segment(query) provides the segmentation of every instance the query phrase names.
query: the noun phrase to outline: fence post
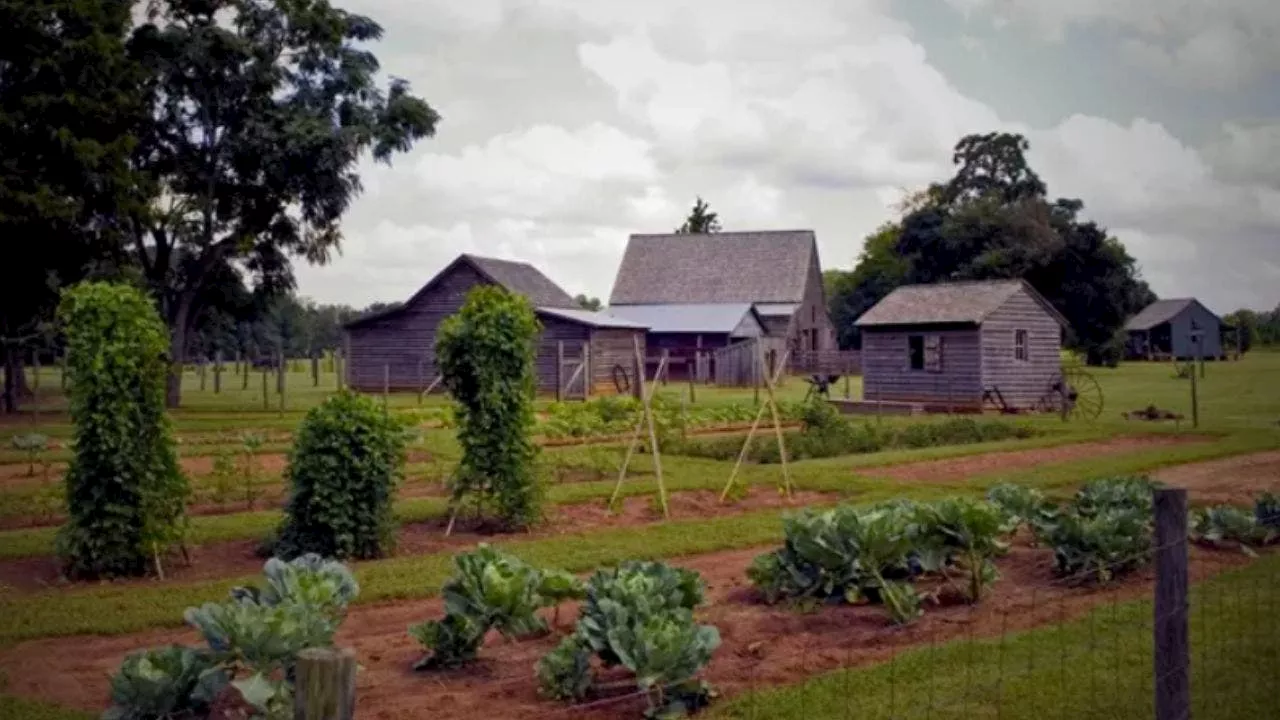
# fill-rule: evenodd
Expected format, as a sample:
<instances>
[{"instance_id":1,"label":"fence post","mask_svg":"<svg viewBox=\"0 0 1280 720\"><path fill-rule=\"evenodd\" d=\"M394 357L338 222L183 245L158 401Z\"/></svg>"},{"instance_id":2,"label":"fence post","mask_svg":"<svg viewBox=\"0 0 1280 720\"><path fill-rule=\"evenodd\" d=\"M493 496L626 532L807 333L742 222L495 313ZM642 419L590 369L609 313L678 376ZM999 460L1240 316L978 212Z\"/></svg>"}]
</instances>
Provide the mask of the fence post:
<instances>
[{"instance_id":1,"label":"fence post","mask_svg":"<svg viewBox=\"0 0 1280 720\"><path fill-rule=\"evenodd\" d=\"M263 407L264 411L269 409L268 374L268 368L264 366L262 370L262 389ZM246 374L246 380L247 378L247 372Z\"/></svg>"},{"instance_id":2,"label":"fence post","mask_svg":"<svg viewBox=\"0 0 1280 720\"><path fill-rule=\"evenodd\" d=\"M1193 363L1190 369L1190 380L1191 400L1192 418L1193 428L1198 428L1199 422L1198 390L1197 375L1196 369Z\"/></svg>"},{"instance_id":3,"label":"fence post","mask_svg":"<svg viewBox=\"0 0 1280 720\"><path fill-rule=\"evenodd\" d=\"M200 384L200 391L203 392L206 390L206 377L207 377L205 356L201 355L197 362L198 375Z\"/></svg>"},{"instance_id":4,"label":"fence post","mask_svg":"<svg viewBox=\"0 0 1280 720\"><path fill-rule=\"evenodd\" d=\"M313 379L313 387L319 387L320 377L320 359L317 351L313 350L311 353L311 371Z\"/></svg>"},{"instance_id":5,"label":"fence post","mask_svg":"<svg viewBox=\"0 0 1280 720\"><path fill-rule=\"evenodd\" d=\"M308 648L299 652L297 656L293 719L298 720L353 720L355 716L356 690L355 682L357 665L354 652L350 649Z\"/></svg>"},{"instance_id":6,"label":"fence post","mask_svg":"<svg viewBox=\"0 0 1280 720\"><path fill-rule=\"evenodd\" d=\"M1187 494L1184 488L1161 488L1154 491L1156 582L1154 604L1154 670L1155 720L1184 720L1190 716L1191 705L1189 672L1190 656L1188 625L1189 606L1188 597Z\"/></svg>"},{"instance_id":7,"label":"fence post","mask_svg":"<svg viewBox=\"0 0 1280 720\"><path fill-rule=\"evenodd\" d=\"M213 385L214 394L220 394L221 386L221 375L223 371L223 364L221 350L216 350L215 353L213 373L214 380Z\"/></svg>"},{"instance_id":8,"label":"fence post","mask_svg":"<svg viewBox=\"0 0 1280 720\"><path fill-rule=\"evenodd\" d=\"M564 352L564 345L563 341L557 341L557 348L555 378L555 397L557 402L563 401L563 374Z\"/></svg>"},{"instance_id":9,"label":"fence post","mask_svg":"<svg viewBox=\"0 0 1280 720\"><path fill-rule=\"evenodd\" d=\"M384 411L387 410L389 401L390 377L390 370L389 363L384 364L382 400L383 402Z\"/></svg>"},{"instance_id":10,"label":"fence post","mask_svg":"<svg viewBox=\"0 0 1280 720\"><path fill-rule=\"evenodd\" d=\"M582 346L583 378L583 396L584 400L589 399L592 389L593 378L592 373L590 346L590 341L583 341Z\"/></svg>"}]
</instances>

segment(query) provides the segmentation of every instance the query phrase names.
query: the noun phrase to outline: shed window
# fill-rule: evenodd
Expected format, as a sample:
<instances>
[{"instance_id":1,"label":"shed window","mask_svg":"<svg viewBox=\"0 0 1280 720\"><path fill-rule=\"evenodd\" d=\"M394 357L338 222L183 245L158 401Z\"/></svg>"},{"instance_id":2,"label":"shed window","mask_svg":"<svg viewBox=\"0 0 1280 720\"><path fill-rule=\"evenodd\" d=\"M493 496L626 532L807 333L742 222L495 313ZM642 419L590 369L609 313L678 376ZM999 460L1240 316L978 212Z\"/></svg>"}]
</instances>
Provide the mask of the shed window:
<instances>
[{"instance_id":1,"label":"shed window","mask_svg":"<svg viewBox=\"0 0 1280 720\"><path fill-rule=\"evenodd\" d=\"M1029 360L1028 337L1028 331L1020 329L1015 331L1014 336L1014 355L1016 360L1025 361Z\"/></svg>"},{"instance_id":2,"label":"shed window","mask_svg":"<svg viewBox=\"0 0 1280 720\"><path fill-rule=\"evenodd\" d=\"M909 369L914 370L921 370L929 372L939 373L943 371L943 338L938 335L910 335L908 339Z\"/></svg>"},{"instance_id":3,"label":"shed window","mask_svg":"<svg viewBox=\"0 0 1280 720\"><path fill-rule=\"evenodd\" d=\"M908 337L909 363L910 370L923 370L925 365L924 356L924 336L920 335L912 335Z\"/></svg>"}]
</instances>

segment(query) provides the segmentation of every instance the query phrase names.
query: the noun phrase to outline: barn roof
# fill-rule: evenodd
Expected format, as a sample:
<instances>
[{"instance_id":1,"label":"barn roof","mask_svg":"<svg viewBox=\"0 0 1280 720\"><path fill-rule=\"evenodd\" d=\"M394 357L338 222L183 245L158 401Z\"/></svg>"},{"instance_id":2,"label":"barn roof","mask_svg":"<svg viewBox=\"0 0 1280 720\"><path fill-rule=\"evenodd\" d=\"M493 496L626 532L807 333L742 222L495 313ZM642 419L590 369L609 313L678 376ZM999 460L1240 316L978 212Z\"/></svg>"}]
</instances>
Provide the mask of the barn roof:
<instances>
[{"instance_id":1,"label":"barn roof","mask_svg":"<svg viewBox=\"0 0 1280 720\"><path fill-rule=\"evenodd\" d=\"M755 308L760 315L765 316L792 316L801 305L798 303L756 303Z\"/></svg>"},{"instance_id":2,"label":"barn roof","mask_svg":"<svg viewBox=\"0 0 1280 720\"><path fill-rule=\"evenodd\" d=\"M860 327L932 324L981 324L992 313L1017 293L1024 289L1062 325L1068 324L1064 317L1028 283L1019 279L1009 280L968 281L900 286L856 320L855 325Z\"/></svg>"},{"instance_id":3,"label":"barn roof","mask_svg":"<svg viewBox=\"0 0 1280 720\"><path fill-rule=\"evenodd\" d=\"M742 303L802 303L811 263L817 254L815 235L812 230L779 230L704 234L637 234L630 237L611 294L610 305Z\"/></svg>"},{"instance_id":4,"label":"barn roof","mask_svg":"<svg viewBox=\"0 0 1280 720\"><path fill-rule=\"evenodd\" d=\"M552 307L537 307L536 312L592 327L605 328L636 329L648 329L646 325L629 320L604 311L590 311L592 310Z\"/></svg>"},{"instance_id":5,"label":"barn roof","mask_svg":"<svg viewBox=\"0 0 1280 720\"><path fill-rule=\"evenodd\" d=\"M727 303L717 304L708 303L704 304L655 304L610 306L609 313L639 323L655 333L723 333L745 337L756 336L761 330L759 319L750 303Z\"/></svg>"},{"instance_id":6,"label":"barn roof","mask_svg":"<svg viewBox=\"0 0 1280 720\"><path fill-rule=\"evenodd\" d=\"M514 293L527 297L532 304L540 308L577 308L577 304L570 295L530 263L492 258L462 253L435 275L405 302L394 307L359 317L347 323L345 327L350 328L399 314L412 305L436 284L461 264L467 264L488 280Z\"/></svg>"},{"instance_id":7,"label":"barn roof","mask_svg":"<svg viewBox=\"0 0 1280 720\"><path fill-rule=\"evenodd\" d=\"M1146 331L1171 320L1194 304L1199 304L1195 298L1178 298L1176 299L1164 299L1155 301L1127 321L1125 327L1126 331Z\"/></svg>"}]
</instances>

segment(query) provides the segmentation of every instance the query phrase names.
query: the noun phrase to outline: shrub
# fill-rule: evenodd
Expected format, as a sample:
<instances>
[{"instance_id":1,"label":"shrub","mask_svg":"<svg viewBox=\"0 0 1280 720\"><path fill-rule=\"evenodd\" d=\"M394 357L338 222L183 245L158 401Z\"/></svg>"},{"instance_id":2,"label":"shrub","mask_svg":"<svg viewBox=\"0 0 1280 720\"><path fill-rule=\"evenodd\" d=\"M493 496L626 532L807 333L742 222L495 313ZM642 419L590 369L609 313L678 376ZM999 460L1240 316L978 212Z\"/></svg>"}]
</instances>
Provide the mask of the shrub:
<instances>
[{"instance_id":1,"label":"shrub","mask_svg":"<svg viewBox=\"0 0 1280 720\"><path fill-rule=\"evenodd\" d=\"M1025 525L1035 531L1039 531L1055 519L1058 509L1054 504L1046 499L1040 491L1036 489L1009 483L994 485L986 493L987 500L1000 511L1003 517L1004 531L1010 533Z\"/></svg>"},{"instance_id":2,"label":"shrub","mask_svg":"<svg viewBox=\"0 0 1280 720\"><path fill-rule=\"evenodd\" d=\"M1107 582L1146 564L1150 557L1153 533L1153 490L1157 485L1145 477L1118 477L1094 480L1086 484L1052 521L1043 523L1037 530L1037 538L1054 548L1056 573L1076 583Z\"/></svg>"},{"instance_id":3,"label":"shrub","mask_svg":"<svg viewBox=\"0 0 1280 720\"><path fill-rule=\"evenodd\" d=\"M647 718L678 717L708 704L712 690L697 678L721 642L715 627L696 625L691 611L703 601L703 583L696 573L655 562L627 562L617 568L597 572L588 583L576 630L540 661L535 668L543 694L559 699L579 699L588 695L594 683L591 656L597 656L605 667L622 666L631 671L648 702Z\"/></svg>"},{"instance_id":4,"label":"shrub","mask_svg":"<svg viewBox=\"0 0 1280 720\"><path fill-rule=\"evenodd\" d=\"M1210 544L1235 543L1248 551L1248 546L1259 546L1269 544L1277 538L1277 529L1259 522L1256 512L1225 505L1219 505L1193 511L1191 523L1192 536L1198 541Z\"/></svg>"},{"instance_id":5,"label":"shrub","mask_svg":"<svg viewBox=\"0 0 1280 720\"><path fill-rule=\"evenodd\" d=\"M74 424L73 444L75 451L65 476L68 520L59 533L58 550L67 573L78 578L143 574L150 559L181 539L185 526L185 507L190 491L178 465L169 423L164 408L168 334L149 297L129 286L92 282L80 284L64 291L58 313L65 328L68 363L70 413Z\"/></svg>"},{"instance_id":6,"label":"shrub","mask_svg":"<svg viewBox=\"0 0 1280 720\"><path fill-rule=\"evenodd\" d=\"M384 412L373 399L342 391L309 411L299 428L286 473L292 489L275 552L285 559L312 552L327 557L364 559L382 556L394 547L392 500L403 473L405 434L401 423Z\"/></svg>"},{"instance_id":7,"label":"shrub","mask_svg":"<svg viewBox=\"0 0 1280 720\"><path fill-rule=\"evenodd\" d=\"M916 521L916 547L923 549L940 549L933 554L943 562L954 559L961 570L968 574L968 583L963 589L964 596L972 603L981 599L984 589L999 578L993 559L1006 552L1008 547L999 539L1005 528L1001 511L992 504L965 499L950 498L920 506ZM938 572L942 567L925 567Z\"/></svg>"},{"instance_id":8,"label":"shrub","mask_svg":"<svg viewBox=\"0 0 1280 720\"><path fill-rule=\"evenodd\" d=\"M472 496L483 510L491 507L503 523L514 529L534 524L540 517L540 493L534 466L537 449L530 437L533 425L534 363L539 326L528 300L495 286L480 286L471 290L458 313L442 321L437 334L436 351L445 386L454 398L459 442L464 453L452 480L453 507Z\"/></svg>"},{"instance_id":9,"label":"shrub","mask_svg":"<svg viewBox=\"0 0 1280 720\"><path fill-rule=\"evenodd\" d=\"M219 665L211 653L178 645L133 652L125 658L119 671L111 680L111 706L102 714L102 720L152 720L207 716L218 696L230 681L230 673Z\"/></svg>"}]
</instances>

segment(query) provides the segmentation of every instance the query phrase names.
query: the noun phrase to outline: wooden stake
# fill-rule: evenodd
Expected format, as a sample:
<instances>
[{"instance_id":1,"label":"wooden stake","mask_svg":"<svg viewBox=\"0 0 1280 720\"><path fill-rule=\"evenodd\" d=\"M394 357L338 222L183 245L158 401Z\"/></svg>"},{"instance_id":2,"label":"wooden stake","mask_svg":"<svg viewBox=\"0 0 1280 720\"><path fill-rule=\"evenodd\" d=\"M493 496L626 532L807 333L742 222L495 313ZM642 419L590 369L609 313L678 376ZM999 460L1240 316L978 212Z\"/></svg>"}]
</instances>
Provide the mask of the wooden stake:
<instances>
[{"instance_id":1,"label":"wooden stake","mask_svg":"<svg viewBox=\"0 0 1280 720\"><path fill-rule=\"evenodd\" d=\"M297 720L351 720L355 719L357 665L354 652L349 649L321 648L309 648L299 651L297 655L293 718Z\"/></svg>"},{"instance_id":2,"label":"wooden stake","mask_svg":"<svg viewBox=\"0 0 1280 720\"><path fill-rule=\"evenodd\" d=\"M766 408L762 405L757 407L757 413L750 428L729 479L721 493L720 498L721 503L725 501L733 485L740 468L744 461L754 435L757 430L765 412Z\"/></svg>"},{"instance_id":3,"label":"wooden stake","mask_svg":"<svg viewBox=\"0 0 1280 720\"><path fill-rule=\"evenodd\" d=\"M320 369L320 359L318 354L313 351L311 354L311 369L313 380L313 387L319 387Z\"/></svg>"},{"instance_id":4,"label":"wooden stake","mask_svg":"<svg viewBox=\"0 0 1280 720\"><path fill-rule=\"evenodd\" d=\"M564 341L557 341L556 368L555 397L557 402L562 402L564 394L563 370L564 358Z\"/></svg>"},{"instance_id":5,"label":"wooden stake","mask_svg":"<svg viewBox=\"0 0 1280 720\"><path fill-rule=\"evenodd\" d=\"M382 398L383 401L384 411L386 411L388 407L389 397L390 373L389 364L384 364L384 372Z\"/></svg>"},{"instance_id":6,"label":"wooden stake","mask_svg":"<svg viewBox=\"0 0 1280 720\"><path fill-rule=\"evenodd\" d=\"M648 420L651 443L653 447L655 468L664 517L668 515L665 489L650 407L650 401L657 386L656 382L650 386L648 392L644 392L644 380L642 373L637 378L637 387L641 392L642 412L630 438L615 488L607 505L612 510L618 498L629 467L629 463L636 449L640 434ZM633 338L635 349L635 358L638 366L642 366L638 340ZM664 369L665 359L659 363L655 377Z\"/></svg>"},{"instance_id":7,"label":"wooden stake","mask_svg":"<svg viewBox=\"0 0 1280 720\"><path fill-rule=\"evenodd\" d=\"M213 371L214 377L214 394L220 394L221 386L221 376L223 369L221 350L217 350L215 353L214 367Z\"/></svg>"},{"instance_id":8,"label":"wooden stake","mask_svg":"<svg viewBox=\"0 0 1280 720\"><path fill-rule=\"evenodd\" d=\"M788 468L787 454L784 437L774 391L774 386L786 366L790 350L788 349L783 352L781 363L777 363L777 370L772 378L766 377L766 388L768 404L771 414L778 444L783 475L785 496L789 499L793 497L793 491Z\"/></svg>"}]
</instances>

